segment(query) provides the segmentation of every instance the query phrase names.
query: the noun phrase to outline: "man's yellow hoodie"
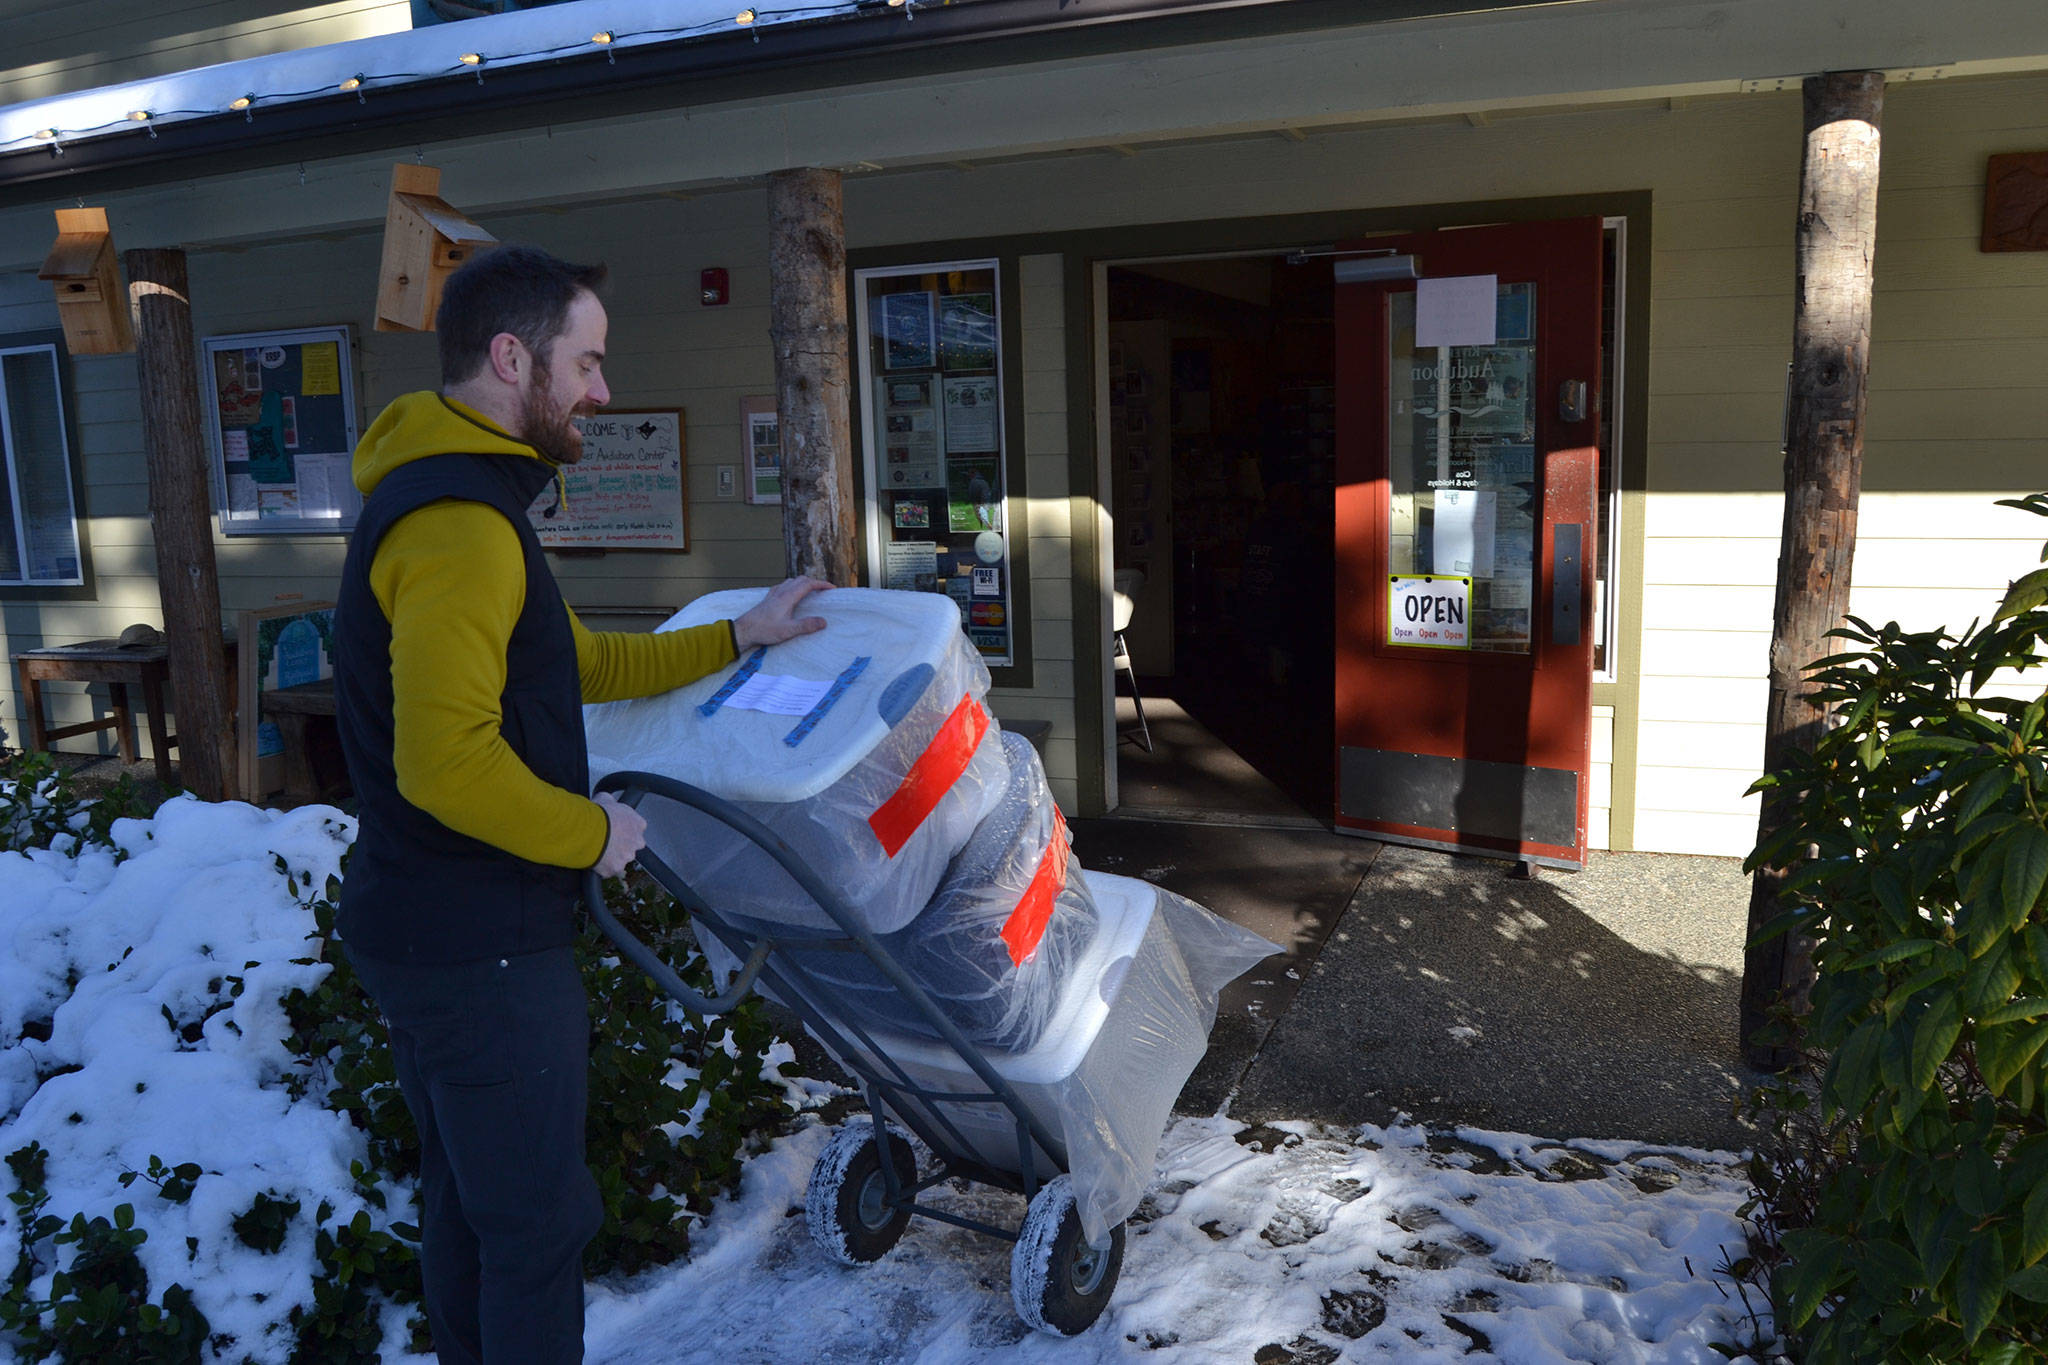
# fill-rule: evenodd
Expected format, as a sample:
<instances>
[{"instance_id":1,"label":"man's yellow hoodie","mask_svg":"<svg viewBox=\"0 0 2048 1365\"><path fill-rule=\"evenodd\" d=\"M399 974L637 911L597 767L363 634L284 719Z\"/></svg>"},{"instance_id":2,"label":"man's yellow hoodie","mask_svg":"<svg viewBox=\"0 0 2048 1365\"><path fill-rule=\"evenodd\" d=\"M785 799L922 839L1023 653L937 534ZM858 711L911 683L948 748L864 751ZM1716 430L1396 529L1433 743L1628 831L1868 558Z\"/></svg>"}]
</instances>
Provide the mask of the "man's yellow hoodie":
<instances>
[{"instance_id":1,"label":"man's yellow hoodie","mask_svg":"<svg viewBox=\"0 0 2048 1365\"><path fill-rule=\"evenodd\" d=\"M500 734L508 642L524 605L525 575L518 535L497 509L480 503L444 499L400 518L379 543L370 570L370 587L391 626L394 762L401 796L450 828L534 862L572 868L589 867L601 856L608 836L607 818L592 800L541 780L516 755ZM649 695L691 682L733 661L736 641L729 621L660 634L590 632L569 612L585 703ZM353 458L353 482L365 497L392 471L415 460L452 452L542 458L537 451L470 408L435 392L405 394L385 409L360 442Z\"/></svg>"}]
</instances>

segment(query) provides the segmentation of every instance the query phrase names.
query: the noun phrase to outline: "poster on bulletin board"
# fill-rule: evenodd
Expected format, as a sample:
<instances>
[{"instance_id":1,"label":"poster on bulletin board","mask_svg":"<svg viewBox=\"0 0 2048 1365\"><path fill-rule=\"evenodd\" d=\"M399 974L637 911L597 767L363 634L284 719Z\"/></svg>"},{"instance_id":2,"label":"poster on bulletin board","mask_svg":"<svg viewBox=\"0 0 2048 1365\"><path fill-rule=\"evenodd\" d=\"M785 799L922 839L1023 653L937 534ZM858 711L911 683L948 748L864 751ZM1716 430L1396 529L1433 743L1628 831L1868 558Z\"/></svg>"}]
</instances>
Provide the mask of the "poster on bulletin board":
<instances>
[{"instance_id":1,"label":"poster on bulletin board","mask_svg":"<svg viewBox=\"0 0 2048 1365\"><path fill-rule=\"evenodd\" d=\"M771 396L752 396L741 399L743 456L746 501L752 504L781 504L781 486L779 421L775 398Z\"/></svg>"},{"instance_id":2,"label":"poster on bulletin board","mask_svg":"<svg viewBox=\"0 0 2048 1365\"><path fill-rule=\"evenodd\" d=\"M646 549L682 552L688 549L686 528L684 414L680 409L608 409L579 422L584 437L581 459L561 468L561 477L542 490L527 512L543 546L550 549Z\"/></svg>"},{"instance_id":3,"label":"poster on bulletin board","mask_svg":"<svg viewBox=\"0 0 2048 1365\"><path fill-rule=\"evenodd\" d=\"M357 437L349 329L337 326L210 337L203 341L201 387L207 410L207 428L217 508L224 534L237 535L349 531L361 509L361 499L350 478L350 464Z\"/></svg>"}]
</instances>

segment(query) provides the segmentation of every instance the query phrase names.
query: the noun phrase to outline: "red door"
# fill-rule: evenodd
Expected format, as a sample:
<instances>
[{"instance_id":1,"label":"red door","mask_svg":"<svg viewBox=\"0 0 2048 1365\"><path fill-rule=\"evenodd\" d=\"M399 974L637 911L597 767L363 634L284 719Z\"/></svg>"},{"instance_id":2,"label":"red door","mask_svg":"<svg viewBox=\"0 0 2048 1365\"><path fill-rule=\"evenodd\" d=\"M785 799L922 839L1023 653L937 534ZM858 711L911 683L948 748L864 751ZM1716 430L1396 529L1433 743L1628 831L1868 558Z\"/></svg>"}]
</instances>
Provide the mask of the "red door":
<instances>
[{"instance_id":1,"label":"red door","mask_svg":"<svg viewBox=\"0 0 2048 1365\"><path fill-rule=\"evenodd\" d=\"M1337 284L1336 717L1338 827L1392 840L1577 868L1585 858L1588 803L1601 324L1602 220L1587 219L1439 231L1357 244L1359 249L1412 256L1420 279L1343 284Z\"/></svg>"}]
</instances>

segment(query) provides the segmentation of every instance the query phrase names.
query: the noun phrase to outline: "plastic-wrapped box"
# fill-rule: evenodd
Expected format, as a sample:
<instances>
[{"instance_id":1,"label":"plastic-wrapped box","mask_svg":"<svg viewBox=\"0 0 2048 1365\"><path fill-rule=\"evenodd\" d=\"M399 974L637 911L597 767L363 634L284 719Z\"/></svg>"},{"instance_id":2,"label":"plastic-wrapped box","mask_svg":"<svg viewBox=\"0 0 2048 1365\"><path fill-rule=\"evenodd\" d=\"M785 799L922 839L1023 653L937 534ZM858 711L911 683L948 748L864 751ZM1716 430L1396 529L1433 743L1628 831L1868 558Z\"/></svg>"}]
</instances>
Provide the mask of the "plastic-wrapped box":
<instances>
[{"instance_id":1,"label":"plastic-wrapped box","mask_svg":"<svg viewBox=\"0 0 2048 1365\"><path fill-rule=\"evenodd\" d=\"M1136 879L1082 872L1099 914L1098 932L1069 969L1055 1009L1034 1047L986 1058L1065 1150L1037 1155L1039 1173L1050 1176L1056 1158L1072 1175L1083 1230L1093 1245L1105 1245L1111 1229L1134 1211L1152 1174L1158 1143L1179 1092L1205 1052L1221 987L1280 947L1176 895ZM952 1048L915 1035L876 1030L869 1034L880 1055L866 1061L889 1075L892 1064L924 1087L955 1093L989 1093ZM1001 1170L1019 1170L1018 1124L1003 1104L939 1101L931 1110L957 1133L967 1154Z\"/></svg>"},{"instance_id":2,"label":"plastic-wrapped box","mask_svg":"<svg viewBox=\"0 0 2048 1365\"><path fill-rule=\"evenodd\" d=\"M958 609L949 598L927 593L840 587L808 597L802 610L827 621L826 629L757 651L703 680L655 697L587 706L584 715L593 780L620 769L647 770L701 787L739 803L832 882L870 930L885 934L902 928L927 905L953 856L1000 798L1010 778L999 727L984 705L990 675L961 630ZM724 913L823 929L834 927L810 897L757 847L724 825L652 796L641 803L651 850ZM659 628L666 630L737 617L761 600L766 589L744 589L702 596Z\"/></svg>"},{"instance_id":3,"label":"plastic-wrapped box","mask_svg":"<svg viewBox=\"0 0 2048 1365\"><path fill-rule=\"evenodd\" d=\"M982 820L953 861L930 904L904 928L878 937L879 943L928 993L937 1007L970 1040L991 1050L1016 1051L1032 1047L1053 1015L1062 984L1096 933L1098 916L1092 896L1070 856L1068 834L1036 753L1023 737L1006 732L1001 738L1009 766L1009 783L993 811ZM864 1023L937 1037L924 1015L900 995L864 953L792 950L792 961L828 983L839 1006ZM753 928L741 918L728 916L743 931Z\"/></svg>"}]
</instances>

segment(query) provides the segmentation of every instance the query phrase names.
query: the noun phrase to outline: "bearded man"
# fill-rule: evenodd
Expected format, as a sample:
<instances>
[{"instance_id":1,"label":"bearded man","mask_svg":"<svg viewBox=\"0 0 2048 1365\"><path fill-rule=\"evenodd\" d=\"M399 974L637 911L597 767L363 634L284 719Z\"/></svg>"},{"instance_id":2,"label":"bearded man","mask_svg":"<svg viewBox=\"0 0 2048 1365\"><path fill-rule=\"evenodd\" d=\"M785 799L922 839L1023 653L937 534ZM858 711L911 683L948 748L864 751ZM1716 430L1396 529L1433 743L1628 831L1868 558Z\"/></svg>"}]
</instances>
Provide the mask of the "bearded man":
<instances>
[{"instance_id":1,"label":"bearded man","mask_svg":"<svg viewBox=\"0 0 2048 1365\"><path fill-rule=\"evenodd\" d=\"M345 562L334 633L338 724L361 816L336 925L350 961L387 1019L398 1080L421 1137L422 1264L428 1321L443 1365L576 1362L582 1358L582 1251L602 1222L602 1199L583 1158L589 1020L570 944L583 872L617 876L644 844L645 820L607 795L591 800L580 704L652 694L694 681L751 649L823 627L793 608L822 582L790 579L739 619L660 635L591 633L566 606L526 513L538 494L583 452L578 420L606 404L604 266L576 266L533 248L506 247L472 259L448 281L437 317L443 388L401 396L373 424L354 454L353 479L366 498Z\"/></svg>"}]
</instances>

